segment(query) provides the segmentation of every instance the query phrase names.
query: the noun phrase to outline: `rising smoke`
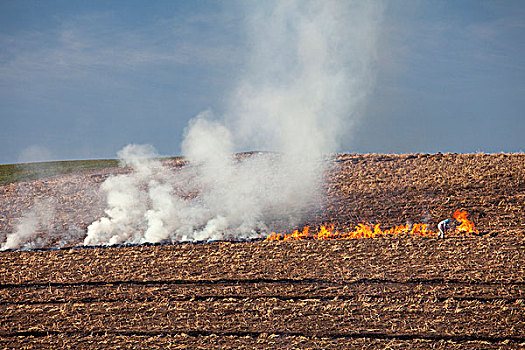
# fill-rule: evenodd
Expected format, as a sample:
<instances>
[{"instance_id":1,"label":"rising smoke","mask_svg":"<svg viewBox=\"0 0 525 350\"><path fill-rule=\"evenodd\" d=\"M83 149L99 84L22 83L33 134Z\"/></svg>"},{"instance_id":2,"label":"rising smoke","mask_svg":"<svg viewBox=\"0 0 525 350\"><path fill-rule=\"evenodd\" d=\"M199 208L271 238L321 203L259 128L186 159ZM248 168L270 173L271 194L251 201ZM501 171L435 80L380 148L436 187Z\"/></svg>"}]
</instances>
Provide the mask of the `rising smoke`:
<instances>
[{"instance_id":1,"label":"rising smoke","mask_svg":"<svg viewBox=\"0 0 525 350\"><path fill-rule=\"evenodd\" d=\"M14 229L10 232L0 232L2 244L0 244L0 251L12 249L19 249L24 250L42 248L61 247L79 243L85 238L85 230L82 228L78 218L86 215L95 219L100 211L97 189L90 186L90 184L79 185L79 181L85 181L84 175L70 174L63 177L60 186L51 185L55 180L47 180L37 186L22 182L15 186L16 197L6 201L6 206L11 208L26 207L26 201L34 201L32 205L20 211L21 215L14 222ZM82 213L74 210L71 196L90 204L89 206L85 206Z\"/></svg>"},{"instance_id":2,"label":"rising smoke","mask_svg":"<svg viewBox=\"0 0 525 350\"><path fill-rule=\"evenodd\" d=\"M50 232L52 227L52 220L55 214L55 207L53 198L47 198L45 199L37 200L33 206L23 213L16 226L14 231L6 236L6 240L0 248L0 250L16 249L20 248L25 249L29 249L40 246L33 241L33 240L38 232L38 230Z\"/></svg>"},{"instance_id":3,"label":"rising smoke","mask_svg":"<svg viewBox=\"0 0 525 350\"><path fill-rule=\"evenodd\" d=\"M107 200L105 216L93 222L88 228L84 245L101 245L123 243L233 239L257 237L271 230L279 230L295 226L321 202L320 186L325 168L324 158L328 153L336 151L342 136L346 135L357 118L374 80L374 64L383 5L374 1L291 1L257 1L246 5L245 27L249 52L234 89L226 97L226 113L217 117L210 109L201 113L191 121L186 129L181 149L188 166L174 170L160 162L153 146L129 145L117 153L123 165L132 167L132 173L111 176L100 187ZM273 152L259 153L242 160L235 157L233 152L259 149ZM13 246L14 236L2 247Z\"/></svg>"},{"instance_id":4,"label":"rising smoke","mask_svg":"<svg viewBox=\"0 0 525 350\"><path fill-rule=\"evenodd\" d=\"M372 1L277 1L273 2L260 2L249 14L246 25L252 49L246 68L231 99L226 119L234 133L237 143L246 148L267 149L281 152L292 157L305 158L317 158L336 149L342 136L346 134L360 113L365 97L369 92L374 80L373 74L382 9L382 4Z\"/></svg>"},{"instance_id":5,"label":"rising smoke","mask_svg":"<svg viewBox=\"0 0 525 350\"><path fill-rule=\"evenodd\" d=\"M189 123L182 146L182 151L190 166L174 174L152 158L156 155L150 147L129 145L119 155L124 163L133 167L134 173L110 178L101 186L108 199L107 216L96 221L89 228L84 244L112 244L124 242L158 242L168 240L205 240L254 237L278 227L297 224L319 199L319 187L324 168L323 155L336 150L338 141L358 115L363 101L373 82L373 66L382 5L375 2L321 1L258 2L248 10L246 25L251 52L237 87L233 92L224 118L216 118L211 111L205 111ZM279 153L261 154L240 162L232 157L235 149L269 149Z\"/></svg>"}]
</instances>

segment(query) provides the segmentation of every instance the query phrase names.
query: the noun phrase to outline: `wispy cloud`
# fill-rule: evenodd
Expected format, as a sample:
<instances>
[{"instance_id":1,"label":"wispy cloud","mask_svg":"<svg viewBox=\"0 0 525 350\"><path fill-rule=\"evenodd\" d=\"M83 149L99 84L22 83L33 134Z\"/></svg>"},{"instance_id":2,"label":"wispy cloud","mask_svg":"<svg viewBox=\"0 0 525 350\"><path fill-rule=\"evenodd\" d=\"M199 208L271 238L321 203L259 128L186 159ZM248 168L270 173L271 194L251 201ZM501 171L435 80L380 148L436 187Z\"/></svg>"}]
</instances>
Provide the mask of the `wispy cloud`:
<instances>
[{"instance_id":1,"label":"wispy cloud","mask_svg":"<svg viewBox=\"0 0 525 350\"><path fill-rule=\"evenodd\" d=\"M108 73L120 73L165 66L190 65L214 65L227 64L235 58L238 49L226 34L208 29L214 22L225 19L201 15L197 17L177 17L155 21L143 26L133 27L125 23L115 23L109 15L104 13L82 15L63 19L57 27L42 31L23 32L15 35L0 35L0 80L9 85L9 82L25 81L35 83L40 79L88 79L99 78L108 79Z\"/></svg>"},{"instance_id":2,"label":"wispy cloud","mask_svg":"<svg viewBox=\"0 0 525 350\"><path fill-rule=\"evenodd\" d=\"M162 152L172 152L180 141L173 139L174 128L182 128L187 120L216 101L242 56L243 47L240 43L238 13L224 11L213 13L207 10L203 13L155 13L130 19L111 12L83 13L63 13L50 19L49 13L42 25L0 32L0 116L4 125L0 131L0 160L17 161L16 155L32 144L44 145L59 157L66 158L112 154L125 143L138 140L155 141ZM149 121L147 131L144 126L146 117ZM86 152L83 145L91 150Z\"/></svg>"}]
</instances>

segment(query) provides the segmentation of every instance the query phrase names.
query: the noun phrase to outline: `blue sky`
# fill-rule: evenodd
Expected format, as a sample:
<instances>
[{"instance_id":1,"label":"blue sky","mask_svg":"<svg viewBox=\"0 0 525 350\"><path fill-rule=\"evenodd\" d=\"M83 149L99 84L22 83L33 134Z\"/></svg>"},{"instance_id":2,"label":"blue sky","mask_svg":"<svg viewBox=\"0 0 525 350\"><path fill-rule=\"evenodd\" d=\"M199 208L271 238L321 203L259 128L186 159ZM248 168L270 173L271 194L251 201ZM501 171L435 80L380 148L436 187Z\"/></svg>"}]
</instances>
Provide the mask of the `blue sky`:
<instances>
[{"instance_id":1,"label":"blue sky","mask_svg":"<svg viewBox=\"0 0 525 350\"><path fill-rule=\"evenodd\" d=\"M245 37L243 23L249 7L232 1L3 1L0 6L0 163L56 159L113 158L118 150L129 143L150 143L163 155L179 155L183 131L189 120L202 111L211 108L219 115L225 107L227 92L236 86L250 47ZM375 87L358 122L341 144L340 151L388 153L432 152L525 152L525 1L388 1L385 7L377 59Z\"/></svg>"}]
</instances>

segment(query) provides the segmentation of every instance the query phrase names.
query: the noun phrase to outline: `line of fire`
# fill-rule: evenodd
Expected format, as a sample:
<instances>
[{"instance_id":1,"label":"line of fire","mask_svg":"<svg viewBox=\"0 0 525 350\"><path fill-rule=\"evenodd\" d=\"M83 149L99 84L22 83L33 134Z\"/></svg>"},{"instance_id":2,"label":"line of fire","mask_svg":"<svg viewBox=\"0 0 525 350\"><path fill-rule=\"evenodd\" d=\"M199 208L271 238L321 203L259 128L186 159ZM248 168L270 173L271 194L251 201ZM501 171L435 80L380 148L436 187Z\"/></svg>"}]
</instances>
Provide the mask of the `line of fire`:
<instances>
[{"instance_id":1,"label":"line of fire","mask_svg":"<svg viewBox=\"0 0 525 350\"><path fill-rule=\"evenodd\" d=\"M316 234L312 233L309 226L305 226L302 230L296 230L291 233L279 233L273 232L268 235L265 241L309 240L326 240L349 239L363 239L390 236L403 234L408 235L425 237L426 236L439 236L439 232L430 230L428 224L424 223L416 223L397 226L388 229L382 230L379 223L374 225L367 223L359 223L352 232L341 232L337 230L333 224L329 224L321 225ZM468 219L468 215L467 211L457 210L452 214L457 223L452 231L456 233L479 235L479 231L475 229L474 224Z\"/></svg>"}]
</instances>

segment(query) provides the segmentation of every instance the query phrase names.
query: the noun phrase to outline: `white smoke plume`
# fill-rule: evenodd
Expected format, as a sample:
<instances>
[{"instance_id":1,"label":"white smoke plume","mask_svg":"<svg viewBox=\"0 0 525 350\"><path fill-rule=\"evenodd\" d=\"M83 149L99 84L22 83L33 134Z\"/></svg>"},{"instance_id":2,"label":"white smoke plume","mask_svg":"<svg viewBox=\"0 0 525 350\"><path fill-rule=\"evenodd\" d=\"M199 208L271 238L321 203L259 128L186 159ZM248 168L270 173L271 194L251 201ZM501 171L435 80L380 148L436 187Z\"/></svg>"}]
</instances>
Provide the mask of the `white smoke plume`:
<instances>
[{"instance_id":1,"label":"white smoke plume","mask_svg":"<svg viewBox=\"0 0 525 350\"><path fill-rule=\"evenodd\" d=\"M378 2L345 1L270 1L252 3L247 16L246 25L251 51L237 86L232 93L225 116L218 118L210 111L205 111L191 121L185 133L181 151L189 163L188 167L174 172L163 166L151 146L128 145L119 154L122 162L135 170L131 173L108 178L101 188L107 197L106 216L89 225L85 245L173 241L206 240L256 237L271 230L298 224L319 199L319 186L324 170L323 156L336 150L339 141L357 117L374 80L373 69L378 32L383 6ZM260 154L241 161L234 158L233 153L239 149L261 149L278 152Z\"/></svg>"},{"instance_id":2,"label":"white smoke plume","mask_svg":"<svg viewBox=\"0 0 525 350\"><path fill-rule=\"evenodd\" d=\"M54 158L53 153L49 149L44 146L40 145L30 145L22 150L18 156L18 162L23 163L38 162L49 161Z\"/></svg>"},{"instance_id":3,"label":"white smoke plume","mask_svg":"<svg viewBox=\"0 0 525 350\"><path fill-rule=\"evenodd\" d=\"M48 199L37 200L34 205L29 210L24 213L15 227L14 231L6 236L6 240L1 246L0 250L15 249L28 249L34 247L34 240L39 239L36 237L38 230L50 232L52 222L55 212L55 207L53 199Z\"/></svg>"},{"instance_id":4,"label":"white smoke plume","mask_svg":"<svg viewBox=\"0 0 525 350\"><path fill-rule=\"evenodd\" d=\"M298 1L260 1L250 13L246 25L252 47L252 52L237 88L232 96L227 120L241 145L251 148L275 150L293 156L303 158L307 155L314 157L336 150L341 137L346 134L358 116L366 96L370 91L375 78L373 74L383 5L376 1Z\"/></svg>"}]
</instances>

